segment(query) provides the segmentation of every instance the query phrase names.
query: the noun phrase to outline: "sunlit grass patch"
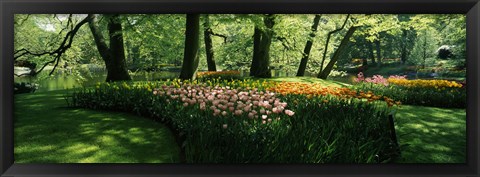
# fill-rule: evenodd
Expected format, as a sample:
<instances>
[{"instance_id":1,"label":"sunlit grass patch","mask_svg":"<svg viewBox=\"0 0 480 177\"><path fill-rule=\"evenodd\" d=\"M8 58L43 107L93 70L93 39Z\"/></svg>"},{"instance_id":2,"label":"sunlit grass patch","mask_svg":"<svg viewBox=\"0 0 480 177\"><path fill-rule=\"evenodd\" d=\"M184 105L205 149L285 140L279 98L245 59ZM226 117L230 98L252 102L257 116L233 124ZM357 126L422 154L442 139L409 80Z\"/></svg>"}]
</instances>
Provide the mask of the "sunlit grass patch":
<instances>
[{"instance_id":1,"label":"sunlit grass patch","mask_svg":"<svg viewBox=\"0 0 480 177\"><path fill-rule=\"evenodd\" d=\"M58 91L18 95L15 95L14 130L14 149L15 163L170 163L179 161L179 149L169 129L158 123L132 115L123 113L93 111L91 110L66 108L66 103L63 97L66 91Z\"/></svg>"}]
</instances>

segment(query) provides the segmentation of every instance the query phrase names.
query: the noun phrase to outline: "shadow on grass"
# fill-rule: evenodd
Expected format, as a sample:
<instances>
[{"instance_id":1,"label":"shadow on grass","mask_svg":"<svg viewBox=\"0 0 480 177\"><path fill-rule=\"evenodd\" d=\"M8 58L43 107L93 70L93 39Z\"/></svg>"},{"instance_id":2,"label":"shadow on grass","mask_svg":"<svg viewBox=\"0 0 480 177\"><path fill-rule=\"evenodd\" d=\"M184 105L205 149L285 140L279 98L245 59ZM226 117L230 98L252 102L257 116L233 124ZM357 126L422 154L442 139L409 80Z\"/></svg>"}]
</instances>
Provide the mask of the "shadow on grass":
<instances>
[{"instance_id":1,"label":"shadow on grass","mask_svg":"<svg viewBox=\"0 0 480 177\"><path fill-rule=\"evenodd\" d=\"M123 113L96 111L67 108L63 97L66 92L61 91L39 93L19 95L15 95L14 130L14 155L16 163L171 163L179 161L179 149L170 130L165 126L147 119Z\"/></svg>"},{"instance_id":2,"label":"shadow on grass","mask_svg":"<svg viewBox=\"0 0 480 177\"><path fill-rule=\"evenodd\" d=\"M406 163L466 163L466 109L449 109L403 105L398 111L396 115L396 128L402 153L397 162Z\"/></svg>"}]
</instances>

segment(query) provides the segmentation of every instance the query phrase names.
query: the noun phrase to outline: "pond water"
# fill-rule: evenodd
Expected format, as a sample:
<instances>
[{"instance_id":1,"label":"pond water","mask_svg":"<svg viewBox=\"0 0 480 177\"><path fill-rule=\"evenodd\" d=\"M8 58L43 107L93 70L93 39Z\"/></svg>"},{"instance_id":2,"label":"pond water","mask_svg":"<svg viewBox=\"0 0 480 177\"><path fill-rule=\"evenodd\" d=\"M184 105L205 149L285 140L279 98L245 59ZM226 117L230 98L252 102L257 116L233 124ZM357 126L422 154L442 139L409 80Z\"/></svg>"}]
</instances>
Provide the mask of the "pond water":
<instances>
[{"instance_id":1,"label":"pond water","mask_svg":"<svg viewBox=\"0 0 480 177\"><path fill-rule=\"evenodd\" d=\"M98 82L105 82L107 76L105 72L99 72L95 73L92 73L92 75L83 79L77 76L66 73L58 74L54 76L44 77L31 77L27 76L21 77L15 77L13 81L18 82L34 83L39 84L37 92L51 91L56 90L67 89L78 88L86 86L94 86ZM137 81L151 81L158 80L166 78L173 78L178 77L179 73L177 72L160 71L160 72L141 73L131 74L132 80Z\"/></svg>"},{"instance_id":2,"label":"pond water","mask_svg":"<svg viewBox=\"0 0 480 177\"><path fill-rule=\"evenodd\" d=\"M94 86L98 82L104 82L106 78L106 71L97 71L95 72L91 72L91 76L85 77L82 80L80 77L71 74L67 72L59 72L53 76L38 76L34 77L28 76L18 77L14 77L14 81L17 82L35 83L39 85L39 86L36 92L40 92L57 90L66 89L78 88L86 86ZM179 76L180 72L162 71L158 71L156 72L138 72L131 75L133 81L153 81L163 79L172 78L176 78ZM296 72L289 72L276 70L272 70L272 77L288 77L295 76ZM241 71L241 76L248 76L250 72L246 71ZM306 73L307 76L313 75L315 74Z\"/></svg>"}]
</instances>

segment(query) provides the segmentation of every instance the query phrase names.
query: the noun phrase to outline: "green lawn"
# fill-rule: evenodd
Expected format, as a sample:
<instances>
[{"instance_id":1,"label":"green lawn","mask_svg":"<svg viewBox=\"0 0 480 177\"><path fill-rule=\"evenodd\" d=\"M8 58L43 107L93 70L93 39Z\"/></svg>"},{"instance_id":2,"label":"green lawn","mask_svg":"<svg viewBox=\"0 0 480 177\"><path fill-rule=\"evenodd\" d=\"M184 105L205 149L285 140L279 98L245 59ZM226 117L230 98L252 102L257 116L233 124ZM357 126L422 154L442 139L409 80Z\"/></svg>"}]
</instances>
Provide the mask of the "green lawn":
<instances>
[{"instance_id":1,"label":"green lawn","mask_svg":"<svg viewBox=\"0 0 480 177\"><path fill-rule=\"evenodd\" d=\"M147 119L124 113L118 113L67 108L64 98L65 91L52 91L39 93L15 95L14 130L14 155L16 163L171 163L179 161L179 149L170 130L165 126Z\"/></svg>"},{"instance_id":2,"label":"green lawn","mask_svg":"<svg viewBox=\"0 0 480 177\"><path fill-rule=\"evenodd\" d=\"M161 163L178 162L180 151L169 129L161 124L145 118L134 116L130 114L67 108L64 98L65 91L40 92L39 93L15 95L15 155L16 163ZM401 155L396 162L401 163L464 163L466 158L466 114L465 109L449 109L403 105L398 110L395 118L397 135L401 146ZM299 78L274 78L270 80L320 83L330 86L342 86L339 82L321 80L314 78L303 77Z\"/></svg>"},{"instance_id":3,"label":"green lawn","mask_svg":"<svg viewBox=\"0 0 480 177\"><path fill-rule=\"evenodd\" d=\"M395 118L397 135L401 148L401 155L397 162L404 163L466 163L466 109L448 109L428 107L403 105L398 111Z\"/></svg>"}]
</instances>

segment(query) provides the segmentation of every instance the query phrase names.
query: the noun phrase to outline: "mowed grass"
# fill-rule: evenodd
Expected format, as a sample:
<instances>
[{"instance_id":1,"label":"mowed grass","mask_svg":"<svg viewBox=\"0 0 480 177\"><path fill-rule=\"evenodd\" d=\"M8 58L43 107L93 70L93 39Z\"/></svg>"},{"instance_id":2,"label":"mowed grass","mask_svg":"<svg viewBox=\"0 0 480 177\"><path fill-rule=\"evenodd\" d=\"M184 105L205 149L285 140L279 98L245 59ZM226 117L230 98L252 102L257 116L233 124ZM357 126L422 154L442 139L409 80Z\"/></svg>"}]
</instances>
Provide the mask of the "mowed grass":
<instances>
[{"instance_id":1,"label":"mowed grass","mask_svg":"<svg viewBox=\"0 0 480 177\"><path fill-rule=\"evenodd\" d=\"M399 109L396 115L395 120L397 135L401 149L401 155L396 162L401 163L466 163L466 109L448 109L429 107L402 105Z\"/></svg>"},{"instance_id":2,"label":"mowed grass","mask_svg":"<svg viewBox=\"0 0 480 177\"><path fill-rule=\"evenodd\" d=\"M174 163L179 161L180 150L171 132L166 126L144 118L125 113L107 112L68 108L64 99L65 91L56 91L15 95L14 104L14 153L15 163Z\"/></svg>"}]
</instances>

